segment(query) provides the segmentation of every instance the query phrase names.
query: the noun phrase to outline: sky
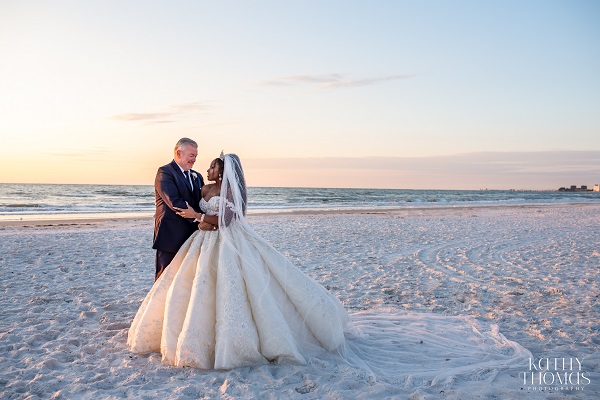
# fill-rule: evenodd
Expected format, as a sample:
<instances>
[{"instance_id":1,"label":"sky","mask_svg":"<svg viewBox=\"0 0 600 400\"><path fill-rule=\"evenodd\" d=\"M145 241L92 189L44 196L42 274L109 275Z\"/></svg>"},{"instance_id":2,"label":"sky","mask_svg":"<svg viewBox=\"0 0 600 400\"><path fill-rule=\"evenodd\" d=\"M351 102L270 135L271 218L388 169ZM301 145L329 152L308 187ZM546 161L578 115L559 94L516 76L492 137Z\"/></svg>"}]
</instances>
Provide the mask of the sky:
<instances>
[{"instance_id":1,"label":"sky","mask_svg":"<svg viewBox=\"0 0 600 400\"><path fill-rule=\"evenodd\" d=\"M158 167L172 161L174 144L183 136L199 142L199 155L194 169L202 173L221 151L240 155L249 186L398 188L417 189L544 189L600 183L600 2L594 0L492 1L310 1L66 1L0 0L0 183L28 183L152 184Z\"/></svg>"}]
</instances>

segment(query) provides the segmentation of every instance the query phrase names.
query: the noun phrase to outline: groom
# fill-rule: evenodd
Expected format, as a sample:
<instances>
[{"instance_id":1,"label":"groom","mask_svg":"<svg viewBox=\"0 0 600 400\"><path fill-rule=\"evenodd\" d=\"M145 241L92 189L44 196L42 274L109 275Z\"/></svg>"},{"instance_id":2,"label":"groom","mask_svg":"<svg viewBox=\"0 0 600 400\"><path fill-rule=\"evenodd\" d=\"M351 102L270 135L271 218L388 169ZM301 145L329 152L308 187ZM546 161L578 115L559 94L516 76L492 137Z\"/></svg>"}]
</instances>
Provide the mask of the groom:
<instances>
[{"instance_id":1,"label":"groom","mask_svg":"<svg viewBox=\"0 0 600 400\"><path fill-rule=\"evenodd\" d=\"M191 169L195 163L198 151L198 145L194 140L187 138L182 138L177 143L174 150L174 160L170 163L159 168L155 180L155 202L156 206L153 248L157 250L156 255L156 265L155 282L170 263L183 243L199 228L196 219L186 219L177 215L174 207L183 208L192 207L196 212L200 212L199 207L200 194L204 181L202 175Z\"/></svg>"}]
</instances>

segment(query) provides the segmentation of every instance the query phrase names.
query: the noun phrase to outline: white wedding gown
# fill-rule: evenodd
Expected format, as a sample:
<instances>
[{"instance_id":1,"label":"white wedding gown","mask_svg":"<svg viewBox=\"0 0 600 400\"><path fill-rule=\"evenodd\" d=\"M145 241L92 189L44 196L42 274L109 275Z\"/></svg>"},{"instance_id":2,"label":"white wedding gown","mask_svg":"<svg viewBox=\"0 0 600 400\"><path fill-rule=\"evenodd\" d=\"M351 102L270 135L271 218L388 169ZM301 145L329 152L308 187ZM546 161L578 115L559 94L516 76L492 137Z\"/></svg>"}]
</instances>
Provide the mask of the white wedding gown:
<instances>
[{"instance_id":1,"label":"white wedding gown","mask_svg":"<svg viewBox=\"0 0 600 400\"><path fill-rule=\"evenodd\" d=\"M284 256L258 235L245 235L243 231L232 230L233 246L225 244L219 231L204 231L198 230L185 242L172 262L150 290L137 313L129 330L128 345L134 353L161 352L164 362L176 366L188 366L204 369L225 369L271 362L305 363L308 357L327 351L340 350L344 343L344 331L348 317L341 303L323 287L292 265ZM216 215L219 209L219 196L214 196L207 202L202 198L200 208L209 215Z\"/></svg>"},{"instance_id":2,"label":"white wedding gown","mask_svg":"<svg viewBox=\"0 0 600 400\"><path fill-rule=\"evenodd\" d=\"M219 215L219 231L197 231L184 243L171 263L147 294L129 329L128 342L131 351L138 353L160 352L165 363L176 366L189 366L202 369L226 369L275 362L311 365L305 368L330 369L342 380L347 373L390 385L396 388L451 387L467 380L470 389L485 388L494 380L503 378L506 385L518 384L516 369L524 370L531 353L518 344L505 338L495 325L485 325L470 317L407 312L402 310L377 308L353 313L350 319L340 302L322 286L292 265L284 256L253 230L246 220L246 186L240 160L236 154L225 154L220 196L201 201L200 206L207 214Z\"/></svg>"},{"instance_id":3,"label":"white wedding gown","mask_svg":"<svg viewBox=\"0 0 600 400\"><path fill-rule=\"evenodd\" d=\"M165 363L176 366L189 366L202 369L228 369L271 362L305 363L314 356L351 371L406 388L420 385L451 384L461 379L476 380L485 386L502 370L524 366L531 353L518 344L507 339L494 326L486 327L471 318L418 313L400 313L395 310L373 310L354 313L350 327L348 315L339 301L322 286L297 269L280 253L256 233L237 228L228 230L228 240L221 231L196 231L183 245L172 262L146 296L129 329L128 346L135 353L160 352ZM208 214L216 214L219 209L219 196L214 196L207 202L202 200L200 206Z\"/></svg>"}]
</instances>

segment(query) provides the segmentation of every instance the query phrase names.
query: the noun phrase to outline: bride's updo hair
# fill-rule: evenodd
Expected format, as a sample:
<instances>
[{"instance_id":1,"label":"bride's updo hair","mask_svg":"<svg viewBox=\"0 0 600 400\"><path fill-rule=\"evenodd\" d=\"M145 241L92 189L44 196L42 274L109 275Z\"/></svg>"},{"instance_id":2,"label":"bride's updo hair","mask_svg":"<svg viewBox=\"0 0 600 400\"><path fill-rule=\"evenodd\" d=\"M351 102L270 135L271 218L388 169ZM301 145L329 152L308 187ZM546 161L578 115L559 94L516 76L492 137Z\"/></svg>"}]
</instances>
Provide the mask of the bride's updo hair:
<instances>
[{"instance_id":1,"label":"bride's updo hair","mask_svg":"<svg viewBox=\"0 0 600 400\"><path fill-rule=\"evenodd\" d=\"M219 166L220 175L221 177L224 172L224 160L220 158L216 158L212 161L215 163Z\"/></svg>"}]
</instances>

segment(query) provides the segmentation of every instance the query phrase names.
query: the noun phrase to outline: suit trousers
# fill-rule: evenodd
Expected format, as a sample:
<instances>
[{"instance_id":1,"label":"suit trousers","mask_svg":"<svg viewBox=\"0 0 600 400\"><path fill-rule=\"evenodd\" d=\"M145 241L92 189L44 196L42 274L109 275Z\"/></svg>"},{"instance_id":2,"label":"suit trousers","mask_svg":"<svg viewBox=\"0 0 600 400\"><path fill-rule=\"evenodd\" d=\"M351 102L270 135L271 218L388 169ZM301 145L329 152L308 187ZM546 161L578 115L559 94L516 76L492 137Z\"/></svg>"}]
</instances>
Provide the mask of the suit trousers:
<instances>
[{"instance_id":1,"label":"suit trousers","mask_svg":"<svg viewBox=\"0 0 600 400\"><path fill-rule=\"evenodd\" d=\"M176 253L166 252L167 251L156 250L156 266L155 281L156 281L175 257Z\"/></svg>"}]
</instances>

